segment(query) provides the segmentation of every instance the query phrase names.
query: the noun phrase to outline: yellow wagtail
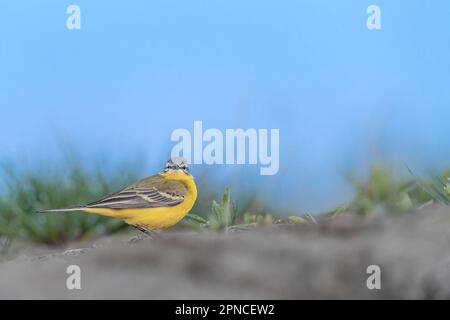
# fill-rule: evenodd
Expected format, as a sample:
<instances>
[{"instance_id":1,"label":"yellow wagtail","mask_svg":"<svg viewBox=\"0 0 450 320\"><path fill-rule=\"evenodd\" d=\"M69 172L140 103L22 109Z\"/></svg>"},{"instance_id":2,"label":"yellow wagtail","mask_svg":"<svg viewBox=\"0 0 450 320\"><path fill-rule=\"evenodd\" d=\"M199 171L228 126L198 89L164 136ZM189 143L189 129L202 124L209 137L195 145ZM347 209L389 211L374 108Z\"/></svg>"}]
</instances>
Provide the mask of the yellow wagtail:
<instances>
[{"instance_id":1,"label":"yellow wagtail","mask_svg":"<svg viewBox=\"0 0 450 320\"><path fill-rule=\"evenodd\" d=\"M197 197L197 190L193 177L189 172L188 164L183 158L174 158L168 161L163 171L157 174L141 180L119 191L84 206L68 208L44 210L40 212L84 211L105 216L123 219L128 224L135 227L148 235L152 235L152 230L167 228L174 225L178 222L192 209Z\"/></svg>"}]
</instances>

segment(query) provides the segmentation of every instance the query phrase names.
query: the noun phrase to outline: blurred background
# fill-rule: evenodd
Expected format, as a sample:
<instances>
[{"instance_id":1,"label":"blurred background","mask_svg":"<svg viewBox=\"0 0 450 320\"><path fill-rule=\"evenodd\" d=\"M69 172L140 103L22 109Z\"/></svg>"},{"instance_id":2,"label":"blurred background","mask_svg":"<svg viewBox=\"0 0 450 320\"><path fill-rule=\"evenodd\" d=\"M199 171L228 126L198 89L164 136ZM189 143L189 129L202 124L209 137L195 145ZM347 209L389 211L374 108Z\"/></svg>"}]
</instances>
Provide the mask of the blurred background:
<instances>
[{"instance_id":1,"label":"blurred background","mask_svg":"<svg viewBox=\"0 0 450 320\"><path fill-rule=\"evenodd\" d=\"M192 130L194 120L202 120L204 128L280 128L280 170L276 176L260 176L258 165L194 165L192 171L199 183L201 196L217 197L229 186L235 199L246 195L265 200L266 210L312 214L334 209L358 194L348 175L365 178L374 163L383 163L397 175L411 177L405 166L443 170L448 163L446 151L450 146L449 105L450 57L450 1L434 1L432 6L425 2L325 0L283 1L172 1L162 0L125 2L32 0L4 2L0 7L0 155L4 169L0 178L0 193L9 200L22 188L35 187L32 201L28 189L8 209L28 201L27 213L35 206L72 204L124 185L134 178L152 174L163 168L173 146L169 136L177 127ZM371 3L381 7L381 30L368 30L366 9ZM81 8L81 30L68 30L66 9L73 3ZM61 200L62 194L48 196L49 186L58 191L77 195ZM95 192L79 191L95 182ZM74 177L85 179L76 186ZM48 185L33 185L41 183L44 176Z\"/></svg>"}]
</instances>

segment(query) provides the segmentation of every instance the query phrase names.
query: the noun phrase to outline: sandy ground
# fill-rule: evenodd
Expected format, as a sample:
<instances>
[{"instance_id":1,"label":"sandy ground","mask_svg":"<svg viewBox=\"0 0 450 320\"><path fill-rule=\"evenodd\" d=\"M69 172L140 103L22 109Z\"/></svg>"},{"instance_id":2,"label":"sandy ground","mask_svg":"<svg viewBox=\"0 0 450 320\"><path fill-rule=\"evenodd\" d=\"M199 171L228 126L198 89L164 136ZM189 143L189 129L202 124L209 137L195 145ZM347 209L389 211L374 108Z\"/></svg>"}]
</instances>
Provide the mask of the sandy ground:
<instances>
[{"instance_id":1,"label":"sandy ground","mask_svg":"<svg viewBox=\"0 0 450 320\"><path fill-rule=\"evenodd\" d=\"M118 298L137 299L332 299L450 298L450 207L435 207L401 217L383 216L363 220L344 217L310 226L281 226L241 233L218 234L212 233L169 233L156 240L147 239L131 245L124 238L101 239L95 246L84 244L84 249L78 244L72 244L73 250L37 254L31 250L0 264L0 298L45 298L68 299ZM81 290L68 290L66 286L66 270L69 265L79 265L81 272ZM378 265L381 269L381 290L369 290L366 285L367 276L366 270L369 265Z\"/></svg>"}]
</instances>

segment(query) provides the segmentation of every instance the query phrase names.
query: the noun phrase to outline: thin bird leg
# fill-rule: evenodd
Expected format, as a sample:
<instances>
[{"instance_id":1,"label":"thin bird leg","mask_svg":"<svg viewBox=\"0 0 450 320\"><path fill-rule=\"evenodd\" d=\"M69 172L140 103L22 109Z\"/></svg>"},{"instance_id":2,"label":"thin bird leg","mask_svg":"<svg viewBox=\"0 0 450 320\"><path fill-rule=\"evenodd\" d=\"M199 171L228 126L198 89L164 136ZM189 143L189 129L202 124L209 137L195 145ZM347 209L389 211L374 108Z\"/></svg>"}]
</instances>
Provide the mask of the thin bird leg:
<instances>
[{"instance_id":1,"label":"thin bird leg","mask_svg":"<svg viewBox=\"0 0 450 320\"><path fill-rule=\"evenodd\" d=\"M159 236L158 235L155 231L148 229L145 228L141 226L133 226L137 229L143 233L148 237L151 239L155 239Z\"/></svg>"}]
</instances>

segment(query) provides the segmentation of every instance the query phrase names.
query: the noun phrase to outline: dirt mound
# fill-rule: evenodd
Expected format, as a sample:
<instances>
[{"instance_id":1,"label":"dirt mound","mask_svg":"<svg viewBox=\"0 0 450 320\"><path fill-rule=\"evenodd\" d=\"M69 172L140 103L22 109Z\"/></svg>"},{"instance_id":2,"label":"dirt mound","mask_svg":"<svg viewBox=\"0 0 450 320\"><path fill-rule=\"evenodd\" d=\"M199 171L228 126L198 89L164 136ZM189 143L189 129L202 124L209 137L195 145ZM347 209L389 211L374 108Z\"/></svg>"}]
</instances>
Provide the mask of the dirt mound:
<instances>
[{"instance_id":1,"label":"dirt mound","mask_svg":"<svg viewBox=\"0 0 450 320\"><path fill-rule=\"evenodd\" d=\"M0 264L0 298L138 298L161 299L251 299L354 298L362 299L383 298L450 298L450 210L446 207L434 207L421 212L400 216L380 216L366 220L344 217L321 222L317 225L282 226L240 233L217 234L211 233L166 233L162 239L142 241L129 245L126 240L118 240L97 246L37 256L22 257ZM67 290L66 281L69 276L66 272L68 265L79 265L81 272L81 290ZM368 276L367 267L371 265L378 265L381 270L381 290L368 290L366 283Z\"/></svg>"}]
</instances>

